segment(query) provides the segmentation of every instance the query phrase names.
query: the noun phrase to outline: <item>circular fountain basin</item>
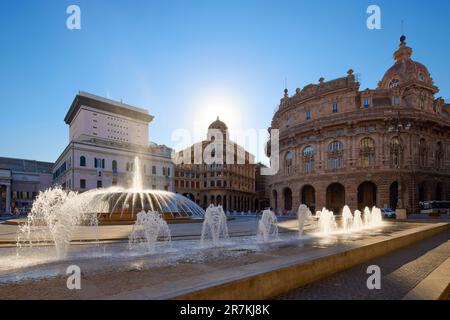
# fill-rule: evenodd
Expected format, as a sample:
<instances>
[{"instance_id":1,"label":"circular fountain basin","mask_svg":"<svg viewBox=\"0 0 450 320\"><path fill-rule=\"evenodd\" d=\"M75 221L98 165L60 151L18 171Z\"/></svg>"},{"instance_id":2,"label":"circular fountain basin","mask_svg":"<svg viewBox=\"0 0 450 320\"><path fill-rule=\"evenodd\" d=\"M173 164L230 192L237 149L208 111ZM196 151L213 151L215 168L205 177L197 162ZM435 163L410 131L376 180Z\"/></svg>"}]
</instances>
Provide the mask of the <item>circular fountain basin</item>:
<instances>
[{"instance_id":1,"label":"circular fountain basin","mask_svg":"<svg viewBox=\"0 0 450 320\"><path fill-rule=\"evenodd\" d=\"M91 196L87 196L86 204L88 208L93 208L92 213L97 214L99 219L99 224L129 224L134 222L138 213L144 211L158 212L169 223L192 222L198 222L203 220L204 210L191 200L179 194L167 191L153 190L136 190L114 189L107 189L93 191Z\"/></svg>"}]
</instances>

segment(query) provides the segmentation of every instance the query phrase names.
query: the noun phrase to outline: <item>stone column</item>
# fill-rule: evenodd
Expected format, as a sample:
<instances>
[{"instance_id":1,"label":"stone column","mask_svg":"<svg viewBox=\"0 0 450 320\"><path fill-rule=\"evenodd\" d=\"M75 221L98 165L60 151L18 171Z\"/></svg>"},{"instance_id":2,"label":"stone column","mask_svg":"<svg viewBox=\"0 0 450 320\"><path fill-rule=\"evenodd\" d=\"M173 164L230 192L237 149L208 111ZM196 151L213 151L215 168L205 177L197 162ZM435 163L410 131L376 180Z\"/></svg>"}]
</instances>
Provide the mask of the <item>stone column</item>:
<instances>
[{"instance_id":1,"label":"stone column","mask_svg":"<svg viewBox=\"0 0 450 320\"><path fill-rule=\"evenodd\" d=\"M323 182L319 183L314 185L315 191L316 212L317 211L319 211L326 207L326 184Z\"/></svg>"},{"instance_id":2,"label":"stone column","mask_svg":"<svg viewBox=\"0 0 450 320\"><path fill-rule=\"evenodd\" d=\"M6 213L11 213L11 187L12 186L8 185L6 187Z\"/></svg>"},{"instance_id":3,"label":"stone column","mask_svg":"<svg viewBox=\"0 0 450 320\"><path fill-rule=\"evenodd\" d=\"M292 194L292 211L296 213L300 205L301 200L300 198L301 188L299 189L296 184L295 186L291 186Z\"/></svg>"},{"instance_id":4,"label":"stone column","mask_svg":"<svg viewBox=\"0 0 450 320\"><path fill-rule=\"evenodd\" d=\"M358 202L357 198L358 192L358 186L357 181L350 180L345 185L344 183L345 191L345 204L349 206L352 211L356 210L358 207Z\"/></svg>"}]
</instances>

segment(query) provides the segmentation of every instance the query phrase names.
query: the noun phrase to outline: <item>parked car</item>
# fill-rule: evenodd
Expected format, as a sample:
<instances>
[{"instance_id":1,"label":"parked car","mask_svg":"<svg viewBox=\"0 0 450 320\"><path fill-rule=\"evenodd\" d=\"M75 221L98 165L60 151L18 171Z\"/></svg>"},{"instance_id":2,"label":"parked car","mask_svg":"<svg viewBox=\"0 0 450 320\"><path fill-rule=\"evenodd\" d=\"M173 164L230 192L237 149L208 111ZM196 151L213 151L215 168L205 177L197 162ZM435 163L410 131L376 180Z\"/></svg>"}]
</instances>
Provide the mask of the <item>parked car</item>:
<instances>
[{"instance_id":1,"label":"parked car","mask_svg":"<svg viewBox=\"0 0 450 320\"><path fill-rule=\"evenodd\" d=\"M383 215L385 218L394 219L396 218L396 213L393 209L389 208L385 208L381 209L381 211Z\"/></svg>"}]
</instances>

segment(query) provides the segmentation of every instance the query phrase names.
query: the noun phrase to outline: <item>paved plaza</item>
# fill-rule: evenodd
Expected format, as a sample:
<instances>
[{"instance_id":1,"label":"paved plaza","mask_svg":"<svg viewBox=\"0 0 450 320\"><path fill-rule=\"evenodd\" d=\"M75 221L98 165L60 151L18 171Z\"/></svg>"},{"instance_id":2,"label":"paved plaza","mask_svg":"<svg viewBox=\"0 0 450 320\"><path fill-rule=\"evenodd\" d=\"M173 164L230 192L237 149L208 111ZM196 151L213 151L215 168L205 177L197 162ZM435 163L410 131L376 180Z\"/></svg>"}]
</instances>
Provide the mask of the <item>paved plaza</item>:
<instances>
[{"instance_id":1,"label":"paved plaza","mask_svg":"<svg viewBox=\"0 0 450 320\"><path fill-rule=\"evenodd\" d=\"M327 300L333 299L346 300L397 300L401 299L438 267L450 258L450 231L447 231L431 238L370 261L322 280L298 289L277 297L275 299L288 300L314 300L318 299ZM382 276L381 290L368 290L366 283L368 276L367 267L371 265L376 265L380 267ZM450 270L449 268L447 281L450 283Z\"/></svg>"},{"instance_id":2,"label":"paved plaza","mask_svg":"<svg viewBox=\"0 0 450 320\"><path fill-rule=\"evenodd\" d=\"M175 238L172 251L149 255L135 254L129 251L125 239L130 230L130 226L105 226L100 229L120 240L109 240L99 245L73 245L71 255L67 259L43 261L37 264L0 272L0 299L167 299L187 296L206 290L211 290L212 297L226 291L213 288L239 282L236 299L251 291L252 280L247 279L273 274L278 278L278 284L285 284L288 279L282 272L292 267L305 265L307 272L316 274L319 270L314 268L315 261L323 260L325 265L339 267L340 263L334 258L343 254L344 261L354 259L371 248L375 248L387 241L395 243L396 239L415 236L438 225L426 223L401 223L389 222L382 228L360 234L346 235L342 234L325 237L309 236L298 239L295 220L286 220L279 223L281 242L259 243L254 241L257 219L253 217L240 217L229 221L230 241L223 247L199 248L199 238L201 224L170 225ZM365 272L368 262L358 266L276 298L281 299L366 299L394 299L401 298L449 257L449 231L434 237L370 262L379 264L383 273L383 289L378 292L369 292L365 286L367 276ZM67 290L65 269L74 263L80 266L82 273L82 290L76 291ZM17 227L0 225L0 236L4 241L12 238ZM8 254L15 260L15 248L6 241L1 249L4 257ZM93 235L82 227L78 232L79 240L90 239ZM307 226L307 233L317 226L313 223ZM262 286L260 291L271 290L274 283L269 287Z\"/></svg>"}]
</instances>

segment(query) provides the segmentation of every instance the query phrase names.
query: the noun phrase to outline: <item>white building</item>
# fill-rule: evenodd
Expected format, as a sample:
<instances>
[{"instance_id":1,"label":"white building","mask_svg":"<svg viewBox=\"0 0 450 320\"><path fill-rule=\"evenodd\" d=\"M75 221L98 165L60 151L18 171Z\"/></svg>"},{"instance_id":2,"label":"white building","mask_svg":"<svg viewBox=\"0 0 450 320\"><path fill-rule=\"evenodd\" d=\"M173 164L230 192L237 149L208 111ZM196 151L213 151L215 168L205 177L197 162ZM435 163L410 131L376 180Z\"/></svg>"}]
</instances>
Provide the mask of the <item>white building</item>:
<instances>
[{"instance_id":1,"label":"white building","mask_svg":"<svg viewBox=\"0 0 450 320\"><path fill-rule=\"evenodd\" d=\"M145 110L84 92L80 92L75 98L64 120L69 126L69 136L70 142L55 163L53 170L53 184L59 184L68 189L83 191L96 188L104 188L116 185L126 187L131 187L134 167L134 158L139 156L144 187L150 189L173 190L174 167L171 159L171 149L165 146L148 143L148 125L154 118Z\"/></svg>"}]
</instances>

